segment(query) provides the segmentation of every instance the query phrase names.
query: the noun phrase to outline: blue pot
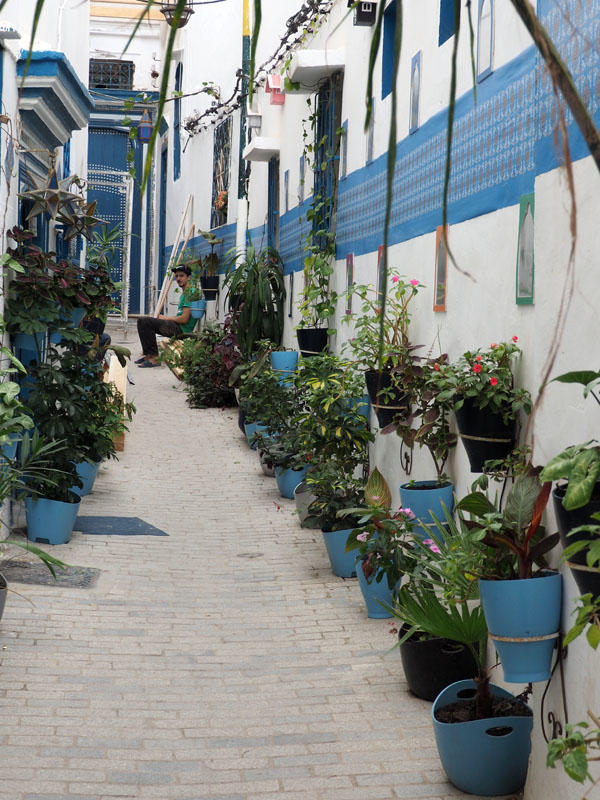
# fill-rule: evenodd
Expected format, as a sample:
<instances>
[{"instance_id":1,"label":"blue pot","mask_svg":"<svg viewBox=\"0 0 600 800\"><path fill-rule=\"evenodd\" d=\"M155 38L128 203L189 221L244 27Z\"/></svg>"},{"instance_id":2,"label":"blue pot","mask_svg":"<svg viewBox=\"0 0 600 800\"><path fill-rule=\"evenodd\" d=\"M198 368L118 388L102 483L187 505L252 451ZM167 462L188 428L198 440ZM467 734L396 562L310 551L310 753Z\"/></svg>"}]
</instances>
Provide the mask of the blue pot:
<instances>
[{"instance_id":1,"label":"blue pot","mask_svg":"<svg viewBox=\"0 0 600 800\"><path fill-rule=\"evenodd\" d=\"M392 616L382 604L389 605L393 605L393 598L386 575L385 574L380 582L376 582L376 576L372 575L369 583L364 575L361 562L356 565L356 572L367 610L367 617L377 619L386 619Z\"/></svg>"},{"instance_id":2,"label":"blue pot","mask_svg":"<svg viewBox=\"0 0 600 800\"><path fill-rule=\"evenodd\" d=\"M323 537L332 568L333 574L339 577L348 578L356 576L356 551L345 552L348 537L353 529L343 529L345 530L327 531L322 531Z\"/></svg>"},{"instance_id":3,"label":"blue pot","mask_svg":"<svg viewBox=\"0 0 600 800\"><path fill-rule=\"evenodd\" d=\"M271 354L271 364L274 371L277 374L280 384L287 382L295 371L297 367L299 355L298 351L273 351Z\"/></svg>"},{"instance_id":4,"label":"blue pot","mask_svg":"<svg viewBox=\"0 0 600 800\"><path fill-rule=\"evenodd\" d=\"M93 485L98 473L100 466L100 462L94 462L84 461L76 464L76 471L78 476L82 482L83 486L81 488L73 486L71 490L80 497L89 494L92 490Z\"/></svg>"},{"instance_id":5,"label":"blue pot","mask_svg":"<svg viewBox=\"0 0 600 800\"><path fill-rule=\"evenodd\" d=\"M6 458L10 459L14 459L16 456L18 445L21 440L21 436L18 434L9 434L9 441L2 446L2 453Z\"/></svg>"},{"instance_id":6,"label":"blue pot","mask_svg":"<svg viewBox=\"0 0 600 800\"><path fill-rule=\"evenodd\" d=\"M192 318L196 319L200 319L205 315L207 301L204 299L200 299L202 300L190 301L191 314Z\"/></svg>"},{"instance_id":7,"label":"blue pot","mask_svg":"<svg viewBox=\"0 0 600 800\"><path fill-rule=\"evenodd\" d=\"M559 631L562 601L562 576L558 573L548 573L538 577L527 579L503 580L493 581L479 580L481 602L490 634L501 661L506 682L525 683L550 680L551 674L551 664L556 638L555 634ZM529 641L509 642L499 640L494 637L527 638L551 636L540 641Z\"/></svg>"},{"instance_id":8,"label":"blue pot","mask_svg":"<svg viewBox=\"0 0 600 800\"><path fill-rule=\"evenodd\" d=\"M303 481L309 468L307 466L299 470L281 468L276 466L275 471L276 482L281 496L287 499L294 500L294 491L297 485Z\"/></svg>"},{"instance_id":9,"label":"blue pot","mask_svg":"<svg viewBox=\"0 0 600 800\"><path fill-rule=\"evenodd\" d=\"M77 515L81 502L71 503L30 496L26 498L26 512L27 536L29 541L53 545L66 543L70 540Z\"/></svg>"},{"instance_id":10,"label":"blue pot","mask_svg":"<svg viewBox=\"0 0 600 800\"><path fill-rule=\"evenodd\" d=\"M415 515L415 522L420 522L424 525L433 529L438 536L440 532L432 519L432 513L443 525L446 518L444 506L451 515L454 509L454 486L451 482L445 486L439 487L436 480L431 481L415 481L401 485L399 490L401 503L403 508L409 508ZM420 525L415 524L415 533L423 538L427 538L427 534Z\"/></svg>"},{"instance_id":11,"label":"blue pot","mask_svg":"<svg viewBox=\"0 0 600 800\"><path fill-rule=\"evenodd\" d=\"M244 422L244 429L248 443L253 450L257 450L258 443L255 441L253 439L254 434L266 430L266 426L259 423L252 423Z\"/></svg>"},{"instance_id":12,"label":"blue pot","mask_svg":"<svg viewBox=\"0 0 600 800\"><path fill-rule=\"evenodd\" d=\"M432 707L432 716L436 741L442 765L450 782L463 792L481 796L511 795L519 792L525 783L531 746L530 737L533 725L533 716L513 716L454 723L439 722L435 716L437 710L458 700L473 697L475 693L475 683L471 680L463 680L454 683L444 689L435 700ZM494 685L489 685L492 696L512 698L510 693Z\"/></svg>"}]
</instances>

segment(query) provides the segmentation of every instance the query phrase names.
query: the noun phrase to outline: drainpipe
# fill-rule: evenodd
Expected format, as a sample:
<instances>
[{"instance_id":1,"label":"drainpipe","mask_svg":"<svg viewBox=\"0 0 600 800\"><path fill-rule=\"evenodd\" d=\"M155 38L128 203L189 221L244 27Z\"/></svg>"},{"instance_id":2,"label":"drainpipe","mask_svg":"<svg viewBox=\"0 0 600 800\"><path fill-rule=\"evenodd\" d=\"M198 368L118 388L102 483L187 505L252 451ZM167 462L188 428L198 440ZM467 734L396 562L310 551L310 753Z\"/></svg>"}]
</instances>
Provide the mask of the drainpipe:
<instances>
[{"instance_id":1,"label":"drainpipe","mask_svg":"<svg viewBox=\"0 0 600 800\"><path fill-rule=\"evenodd\" d=\"M236 249L239 254L245 254L248 223L248 201L246 187L246 173L245 162L242 156L246 143L246 120L247 100L249 85L250 43L249 0L243 0L243 29L242 52L242 71L240 117L239 151L238 182L237 224L236 237Z\"/></svg>"}]
</instances>

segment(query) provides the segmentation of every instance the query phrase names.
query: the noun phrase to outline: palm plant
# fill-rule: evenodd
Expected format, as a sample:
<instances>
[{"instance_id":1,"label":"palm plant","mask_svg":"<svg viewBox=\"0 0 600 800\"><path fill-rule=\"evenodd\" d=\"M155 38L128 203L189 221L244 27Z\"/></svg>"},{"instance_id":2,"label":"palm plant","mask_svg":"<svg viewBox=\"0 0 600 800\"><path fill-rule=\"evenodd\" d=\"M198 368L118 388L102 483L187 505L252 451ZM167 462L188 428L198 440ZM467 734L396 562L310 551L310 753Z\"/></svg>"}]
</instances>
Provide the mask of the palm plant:
<instances>
[{"instance_id":1,"label":"palm plant","mask_svg":"<svg viewBox=\"0 0 600 800\"><path fill-rule=\"evenodd\" d=\"M276 347L281 344L284 325L284 307L286 292L283 277L283 263L277 251L269 247L259 250L250 245L245 252L230 251L226 266L225 284L228 288L228 296L237 296L241 298L238 315L236 321L238 343L244 359L249 360L255 349L258 341L268 338Z\"/></svg>"}]
</instances>

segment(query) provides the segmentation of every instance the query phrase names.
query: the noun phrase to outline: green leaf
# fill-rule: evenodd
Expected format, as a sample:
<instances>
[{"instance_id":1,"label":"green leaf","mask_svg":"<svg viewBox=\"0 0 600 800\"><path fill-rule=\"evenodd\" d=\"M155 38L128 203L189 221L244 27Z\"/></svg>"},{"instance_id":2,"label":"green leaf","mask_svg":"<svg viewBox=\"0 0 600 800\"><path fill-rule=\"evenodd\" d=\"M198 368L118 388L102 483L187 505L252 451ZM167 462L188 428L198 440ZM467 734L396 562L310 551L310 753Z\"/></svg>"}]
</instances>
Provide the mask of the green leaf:
<instances>
[{"instance_id":1,"label":"green leaf","mask_svg":"<svg viewBox=\"0 0 600 800\"><path fill-rule=\"evenodd\" d=\"M588 643L595 651L600 643L600 628L594 624L590 624L586 635Z\"/></svg>"},{"instance_id":2,"label":"green leaf","mask_svg":"<svg viewBox=\"0 0 600 800\"><path fill-rule=\"evenodd\" d=\"M392 501L390 489L382 474L376 467L369 476L365 489L365 500L370 505L375 505L390 509Z\"/></svg>"},{"instance_id":3,"label":"green leaf","mask_svg":"<svg viewBox=\"0 0 600 800\"><path fill-rule=\"evenodd\" d=\"M588 764L585 750L577 749L564 755L563 759L563 767L570 778L580 783L584 783L588 774Z\"/></svg>"},{"instance_id":4,"label":"green leaf","mask_svg":"<svg viewBox=\"0 0 600 800\"><path fill-rule=\"evenodd\" d=\"M485 516L487 514L495 512L495 507L484 493L480 492L473 492L460 500L457 504L456 508L479 517Z\"/></svg>"},{"instance_id":5,"label":"green leaf","mask_svg":"<svg viewBox=\"0 0 600 800\"><path fill-rule=\"evenodd\" d=\"M573 371L565 373L552 379L550 382L573 383L581 384L581 385L586 386L593 381L600 378L600 373L587 370L583 370L581 371Z\"/></svg>"}]
</instances>

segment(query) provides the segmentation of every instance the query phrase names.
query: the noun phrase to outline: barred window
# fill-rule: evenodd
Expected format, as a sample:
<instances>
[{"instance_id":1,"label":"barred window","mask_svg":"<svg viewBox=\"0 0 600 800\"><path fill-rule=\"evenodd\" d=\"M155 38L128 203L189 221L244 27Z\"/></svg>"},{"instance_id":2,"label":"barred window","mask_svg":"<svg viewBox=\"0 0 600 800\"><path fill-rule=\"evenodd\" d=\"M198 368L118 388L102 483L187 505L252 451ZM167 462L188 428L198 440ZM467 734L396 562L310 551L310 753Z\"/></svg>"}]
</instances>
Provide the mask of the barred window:
<instances>
[{"instance_id":1,"label":"barred window","mask_svg":"<svg viewBox=\"0 0 600 800\"><path fill-rule=\"evenodd\" d=\"M100 89L132 89L135 66L133 61L125 61L110 59L90 59L89 64L89 87Z\"/></svg>"},{"instance_id":2,"label":"barred window","mask_svg":"<svg viewBox=\"0 0 600 800\"><path fill-rule=\"evenodd\" d=\"M211 217L211 228L217 227L227 223L227 210L229 182L231 140L231 117L229 117L215 128L214 149L212 206Z\"/></svg>"}]
</instances>

